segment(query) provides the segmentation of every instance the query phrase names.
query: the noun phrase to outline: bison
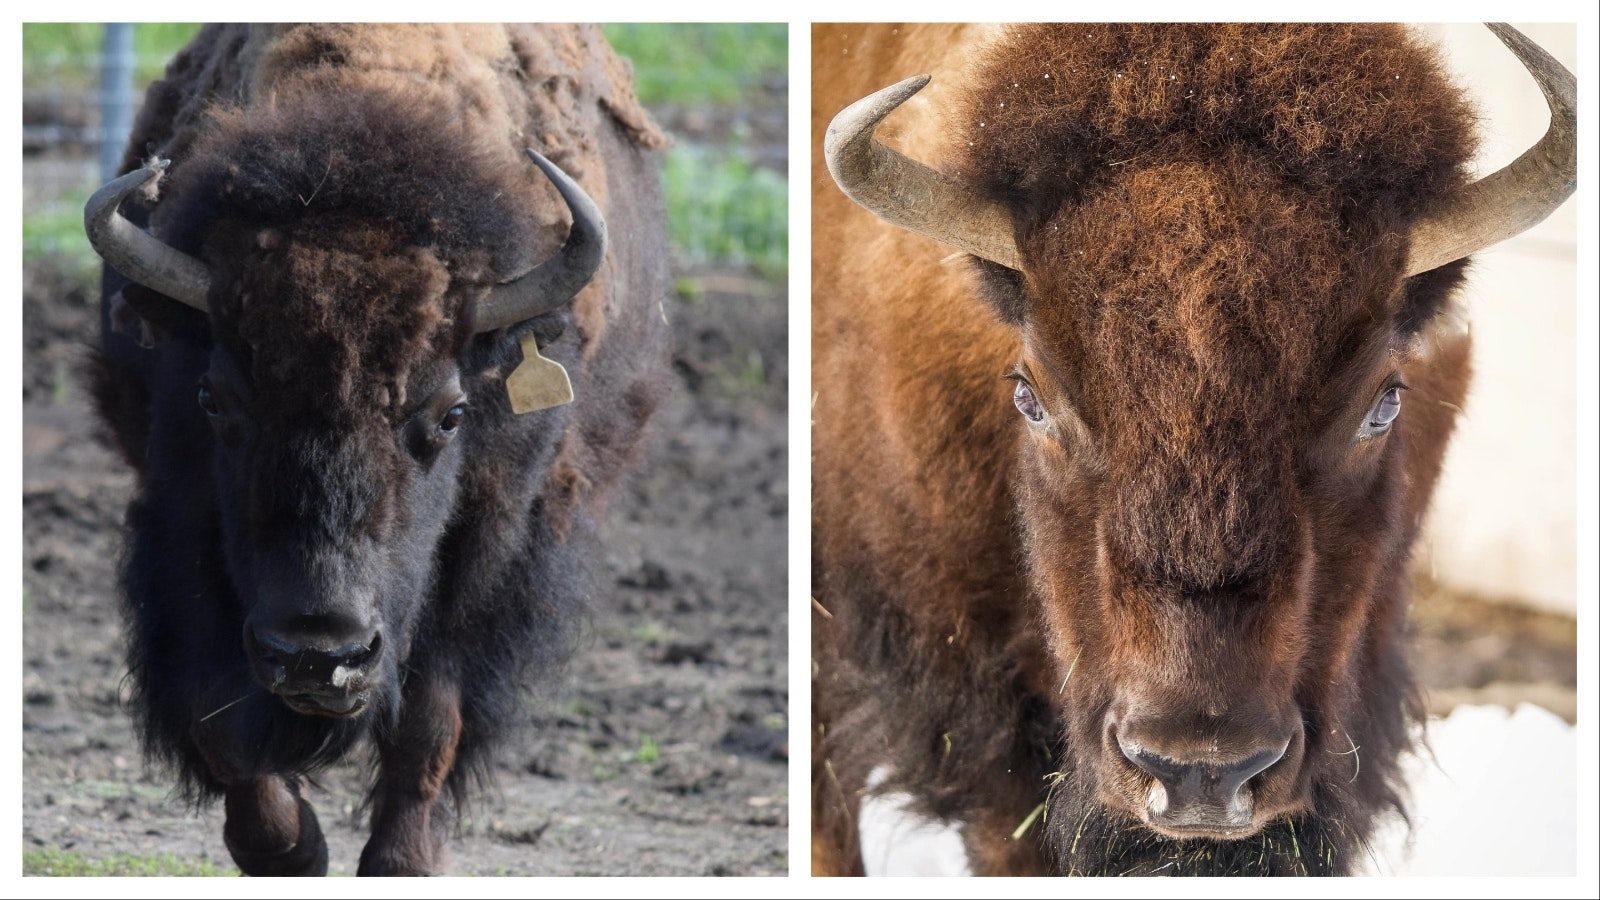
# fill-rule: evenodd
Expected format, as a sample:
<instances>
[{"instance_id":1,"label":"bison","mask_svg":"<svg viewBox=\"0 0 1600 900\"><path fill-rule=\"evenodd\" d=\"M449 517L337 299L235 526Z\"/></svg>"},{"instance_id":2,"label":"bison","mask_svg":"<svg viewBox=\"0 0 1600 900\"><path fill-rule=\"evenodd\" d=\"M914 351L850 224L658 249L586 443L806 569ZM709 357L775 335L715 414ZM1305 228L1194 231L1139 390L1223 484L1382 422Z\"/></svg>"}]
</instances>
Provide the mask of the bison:
<instances>
[{"instance_id":1,"label":"bison","mask_svg":"<svg viewBox=\"0 0 1600 900\"><path fill-rule=\"evenodd\" d=\"M146 755L175 769L182 794L195 803L225 800L225 845L247 875L326 874L328 846L302 788L321 767L360 752L372 758L371 835L360 857L359 874L428 874L441 868L445 840L471 785L486 778L522 694L559 671L581 622L603 501L636 457L647 421L668 389L663 311L668 257L656 151L668 142L636 100L629 71L594 26L215 25L204 27L149 89L117 178L89 200L85 226L103 259L102 341L91 367L95 405L137 476L120 573L133 703Z\"/></svg>"},{"instance_id":2,"label":"bison","mask_svg":"<svg viewBox=\"0 0 1600 900\"><path fill-rule=\"evenodd\" d=\"M1424 710L1406 657L1406 569L1469 377L1469 338L1452 300L1471 254L1541 221L1575 188L1575 79L1513 28L1491 26L1543 87L1553 114L1548 134L1511 166L1473 182L1474 114L1433 50L1400 25L1073 25L818 26L813 35L813 871L861 873L856 821L866 792L905 794L916 814L958 826L972 871L991 874L1342 874L1356 870L1377 819L1405 809L1398 763Z\"/></svg>"}]
</instances>

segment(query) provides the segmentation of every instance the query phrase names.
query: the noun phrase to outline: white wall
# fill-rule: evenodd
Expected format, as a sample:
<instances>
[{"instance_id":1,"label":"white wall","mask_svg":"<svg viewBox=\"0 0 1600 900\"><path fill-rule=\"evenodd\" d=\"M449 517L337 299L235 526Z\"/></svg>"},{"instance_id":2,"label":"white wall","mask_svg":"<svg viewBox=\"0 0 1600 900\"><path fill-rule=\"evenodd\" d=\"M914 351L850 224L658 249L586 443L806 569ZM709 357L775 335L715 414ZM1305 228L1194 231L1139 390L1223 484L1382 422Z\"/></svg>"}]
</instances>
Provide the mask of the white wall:
<instances>
[{"instance_id":1,"label":"white wall","mask_svg":"<svg viewBox=\"0 0 1600 900\"><path fill-rule=\"evenodd\" d=\"M1577 544L1577 364L1580 342L1592 355L1594 336L1578 335L1576 226L1579 199L1576 195L1541 225L1478 255L1464 299L1470 314L1476 375L1434 504L1430 538L1424 540L1418 560L1446 584L1571 613L1576 612ZM1480 24L1426 26L1441 42L1461 84L1478 101L1485 144L1477 165L1481 175L1507 164L1540 137L1548 122L1548 108L1538 87L1509 51ZM1575 26L1536 24L1517 26L1575 73ZM1580 187L1594 172L1580 172ZM1580 99L1593 81L1580 85Z\"/></svg>"}]
</instances>

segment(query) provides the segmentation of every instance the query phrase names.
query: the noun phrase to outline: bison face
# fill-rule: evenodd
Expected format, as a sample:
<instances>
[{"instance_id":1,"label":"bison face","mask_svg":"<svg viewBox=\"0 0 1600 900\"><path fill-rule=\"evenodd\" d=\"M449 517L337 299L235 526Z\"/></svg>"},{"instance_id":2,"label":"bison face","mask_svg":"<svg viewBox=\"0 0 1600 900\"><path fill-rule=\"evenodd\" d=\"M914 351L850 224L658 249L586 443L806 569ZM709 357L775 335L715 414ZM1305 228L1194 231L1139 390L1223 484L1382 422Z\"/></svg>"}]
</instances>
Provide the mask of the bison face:
<instances>
[{"instance_id":1,"label":"bison face","mask_svg":"<svg viewBox=\"0 0 1600 900\"><path fill-rule=\"evenodd\" d=\"M242 639L254 679L297 712L335 717L359 715L385 683L393 683L420 607L430 593L437 547L454 504L461 461L456 439L467 418L468 401L452 365L436 364L398 417L355 426L283 421L253 414L259 396L221 351L198 387L198 404L218 437L213 463L230 576L246 610Z\"/></svg>"},{"instance_id":2,"label":"bison face","mask_svg":"<svg viewBox=\"0 0 1600 900\"><path fill-rule=\"evenodd\" d=\"M242 645L254 679L296 712L329 717L357 716L396 680L421 609L434 590L435 567L463 469L460 433L472 427L471 405L456 356L469 335L447 314L461 299L449 294L446 268L431 253L390 246L372 234L358 247L311 247L268 233L212 298L217 338L197 387L194 414L208 420L213 437L212 468L229 577L243 607Z\"/></svg>"},{"instance_id":3,"label":"bison face","mask_svg":"<svg viewBox=\"0 0 1600 900\"><path fill-rule=\"evenodd\" d=\"M1402 664L1392 657L1403 569L1418 517L1449 428L1446 404L1459 404L1462 382L1432 378L1417 352L1436 336L1409 331L1430 299L1403 286L1400 250L1362 255L1356 248L1381 246L1379 227L1352 222L1248 163L1170 161L1127 170L1040 224L1019 242L1028 278L990 277L990 295L1016 322L1022 341L1011 398L1026 436L1014 488L1031 582L1057 668L1055 691L1076 783L1058 803L1104 805L1170 838L1243 838L1309 810L1317 793L1339 790L1357 776L1357 747L1387 744L1401 709L1376 709L1365 695L1405 696ZM1060 809L1069 825L1084 813Z\"/></svg>"}]
</instances>

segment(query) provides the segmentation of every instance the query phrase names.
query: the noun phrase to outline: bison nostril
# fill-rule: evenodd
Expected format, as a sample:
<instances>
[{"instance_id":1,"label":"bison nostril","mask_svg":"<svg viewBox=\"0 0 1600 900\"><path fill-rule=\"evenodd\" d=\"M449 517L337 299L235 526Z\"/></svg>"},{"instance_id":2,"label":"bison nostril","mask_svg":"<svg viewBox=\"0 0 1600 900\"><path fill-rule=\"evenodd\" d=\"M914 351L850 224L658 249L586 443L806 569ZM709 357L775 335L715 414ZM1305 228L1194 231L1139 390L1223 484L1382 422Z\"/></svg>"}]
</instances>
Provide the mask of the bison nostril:
<instances>
[{"instance_id":1,"label":"bison nostril","mask_svg":"<svg viewBox=\"0 0 1600 900\"><path fill-rule=\"evenodd\" d=\"M1119 735L1117 742L1123 756L1136 767L1156 780L1157 784L1151 791L1148 807L1152 815L1172 824L1203 826L1248 824L1253 806L1249 796L1240 792L1250 780L1282 759L1289 745L1269 747L1240 758L1221 762L1212 760L1184 761L1172 758L1131 741L1124 741Z\"/></svg>"},{"instance_id":2,"label":"bison nostril","mask_svg":"<svg viewBox=\"0 0 1600 900\"><path fill-rule=\"evenodd\" d=\"M318 684L338 690L360 690L367 679L366 674L381 655L383 647L381 635L375 632L366 640L350 641L330 649L312 633L278 634L251 626L247 628L245 637L247 649L254 662L257 678L275 692L291 684L294 690L314 690Z\"/></svg>"},{"instance_id":3,"label":"bison nostril","mask_svg":"<svg viewBox=\"0 0 1600 900\"><path fill-rule=\"evenodd\" d=\"M381 635L375 633L369 643L358 647L344 648L350 650L331 672L329 680L333 687L343 689L348 686L352 678L357 678L379 657L382 647Z\"/></svg>"}]
</instances>

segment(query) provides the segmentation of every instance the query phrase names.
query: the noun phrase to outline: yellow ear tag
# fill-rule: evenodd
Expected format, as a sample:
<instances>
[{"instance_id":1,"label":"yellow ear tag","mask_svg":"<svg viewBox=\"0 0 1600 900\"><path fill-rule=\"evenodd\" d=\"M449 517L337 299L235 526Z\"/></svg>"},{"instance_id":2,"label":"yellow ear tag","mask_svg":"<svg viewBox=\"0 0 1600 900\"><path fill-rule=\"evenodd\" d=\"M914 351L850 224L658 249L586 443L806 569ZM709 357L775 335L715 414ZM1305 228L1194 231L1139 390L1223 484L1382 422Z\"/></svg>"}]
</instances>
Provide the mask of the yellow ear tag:
<instances>
[{"instance_id":1,"label":"yellow ear tag","mask_svg":"<svg viewBox=\"0 0 1600 900\"><path fill-rule=\"evenodd\" d=\"M521 342L524 359L505 381L513 414L522 414L570 403L574 398L569 376L563 366L540 355L535 337L530 335Z\"/></svg>"}]
</instances>

